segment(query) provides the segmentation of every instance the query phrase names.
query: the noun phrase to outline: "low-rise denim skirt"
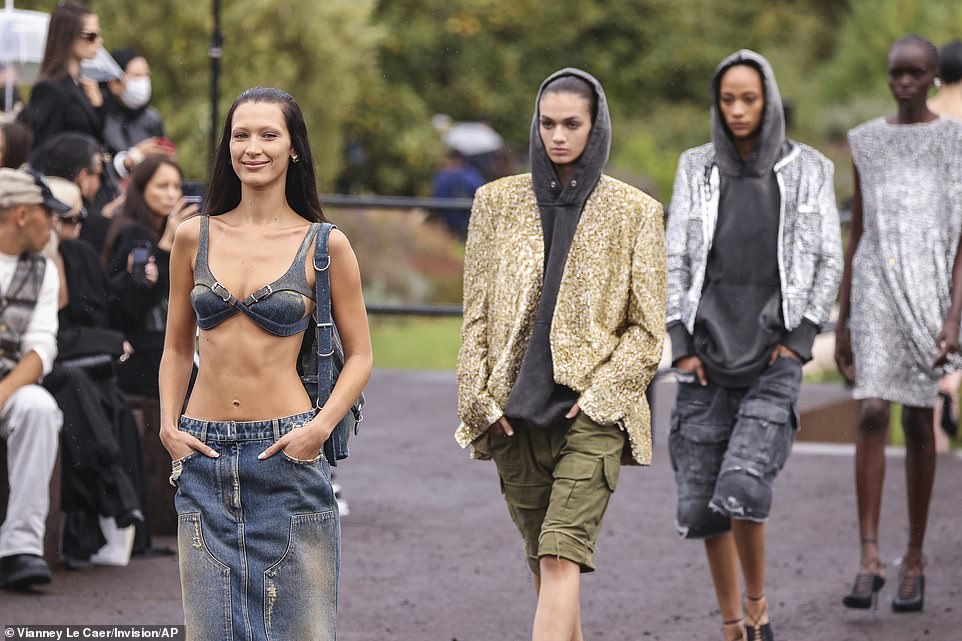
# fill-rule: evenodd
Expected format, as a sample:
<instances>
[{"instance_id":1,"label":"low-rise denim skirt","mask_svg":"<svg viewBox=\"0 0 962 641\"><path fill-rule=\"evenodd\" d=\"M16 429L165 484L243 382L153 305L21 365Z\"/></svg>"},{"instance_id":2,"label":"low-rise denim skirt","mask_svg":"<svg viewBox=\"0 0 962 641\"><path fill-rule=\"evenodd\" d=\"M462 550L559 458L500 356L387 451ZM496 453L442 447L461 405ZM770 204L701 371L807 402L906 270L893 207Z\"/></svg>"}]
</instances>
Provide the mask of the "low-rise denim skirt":
<instances>
[{"instance_id":1,"label":"low-rise denim skirt","mask_svg":"<svg viewBox=\"0 0 962 641\"><path fill-rule=\"evenodd\" d=\"M287 432L308 423L315 414L310 412L272 420L243 422L199 420L187 417L180 418L179 429L195 436L220 454L216 459L197 452L172 462L171 483L176 486L175 503L178 515L178 547L187 639L238 641L334 641L340 551L340 533L338 511L330 481L330 468L322 455L310 460L295 460L282 451L263 461L256 457Z\"/></svg>"}]
</instances>

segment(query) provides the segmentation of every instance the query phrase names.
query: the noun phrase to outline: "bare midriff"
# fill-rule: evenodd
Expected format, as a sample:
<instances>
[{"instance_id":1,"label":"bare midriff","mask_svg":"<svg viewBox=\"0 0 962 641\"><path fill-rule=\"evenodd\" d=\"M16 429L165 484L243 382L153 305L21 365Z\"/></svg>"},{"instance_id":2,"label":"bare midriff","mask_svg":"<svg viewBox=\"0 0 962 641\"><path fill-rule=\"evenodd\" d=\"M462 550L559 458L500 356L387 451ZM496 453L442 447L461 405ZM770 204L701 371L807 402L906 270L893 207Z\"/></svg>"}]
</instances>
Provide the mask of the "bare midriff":
<instances>
[{"instance_id":1,"label":"bare midriff","mask_svg":"<svg viewBox=\"0 0 962 641\"><path fill-rule=\"evenodd\" d=\"M192 418L217 421L258 421L289 416L309 411L313 406L296 372L296 362L304 334L287 337L278 337L262 330L243 314L238 314L210 330L200 332L198 340L200 357L199 371L185 414ZM306 331L313 331L312 323Z\"/></svg>"}]
</instances>

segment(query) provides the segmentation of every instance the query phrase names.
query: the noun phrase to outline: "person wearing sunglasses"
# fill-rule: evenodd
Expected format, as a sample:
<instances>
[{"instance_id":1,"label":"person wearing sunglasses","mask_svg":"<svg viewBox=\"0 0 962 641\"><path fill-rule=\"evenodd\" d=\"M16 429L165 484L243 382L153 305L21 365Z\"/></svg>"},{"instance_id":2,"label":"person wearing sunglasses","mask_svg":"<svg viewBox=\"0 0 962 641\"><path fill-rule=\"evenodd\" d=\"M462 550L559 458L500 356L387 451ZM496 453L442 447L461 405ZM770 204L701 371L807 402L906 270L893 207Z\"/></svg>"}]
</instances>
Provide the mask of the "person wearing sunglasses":
<instances>
[{"instance_id":1,"label":"person wearing sunglasses","mask_svg":"<svg viewBox=\"0 0 962 641\"><path fill-rule=\"evenodd\" d=\"M82 4L66 3L55 8L51 14L44 56L37 82L32 89L29 102L22 116L33 129L35 146L63 131L74 131L90 135L103 145L103 96L96 81L80 77L81 61L94 58L102 44L99 18L88 8Z\"/></svg>"},{"instance_id":2,"label":"person wearing sunglasses","mask_svg":"<svg viewBox=\"0 0 962 641\"><path fill-rule=\"evenodd\" d=\"M51 395L37 383L51 371L57 352L57 311L59 276L51 261L40 253L49 240L55 215L68 212L70 207L55 198L42 174L0 167L0 344L0 438L6 441L9 489L5 519L0 527L0 587L22 590L51 581L50 569L42 557L45 527L49 506L48 487L58 453L62 414Z\"/></svg>"}]
</instances>

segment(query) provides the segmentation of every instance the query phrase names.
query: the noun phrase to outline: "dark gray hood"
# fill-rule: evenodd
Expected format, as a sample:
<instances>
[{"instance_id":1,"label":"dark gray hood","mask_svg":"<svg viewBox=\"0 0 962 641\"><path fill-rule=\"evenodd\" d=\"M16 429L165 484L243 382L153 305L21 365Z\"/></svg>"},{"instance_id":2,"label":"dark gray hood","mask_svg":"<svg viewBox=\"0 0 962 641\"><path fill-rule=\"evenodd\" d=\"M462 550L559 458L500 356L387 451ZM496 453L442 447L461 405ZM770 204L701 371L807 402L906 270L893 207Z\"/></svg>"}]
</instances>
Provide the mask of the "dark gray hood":
<instances>
[{"instance_id":1,"label":"dark gray hood","mask_svg":"<svg viewBox=\"0 0 962 641\"><path fill-rule=\"evenodd\" d=\"M770 64L764 57L754 51L743 49L725 58L717 67L712 82L712 140L716 155L716 162L722 174L733 175L765 175L771 171L778 159L782 156L785 143L785 126L783 106L779 90ZM762 75L765 104L760 136L757 145L748 159L742 160L735 146L733 137L718 108L720 80L725 70L737 64L747 64L757 69Z\"/></svg>"},{"instance_id":2,"label":"dark gray hood","mask_svg":"<svg viewBox=\"0 0 962 641\"><path fill-rule=\"evenodd\" d=\"M605 94L600 82L590 74L579 69L568 67L551 74L542 84L536 97L534 115L531 126L529 151L531 160L534 190L539 205L582 205L596 185L607 163L611 138L611 122ZM583 79L593 87L597 97L597 109L588 142L568 185L560 185L557 175L544 147L539 132L539 107L542 94L546 85L561 76L573 76Z\"/></svg>"}]
</instances>

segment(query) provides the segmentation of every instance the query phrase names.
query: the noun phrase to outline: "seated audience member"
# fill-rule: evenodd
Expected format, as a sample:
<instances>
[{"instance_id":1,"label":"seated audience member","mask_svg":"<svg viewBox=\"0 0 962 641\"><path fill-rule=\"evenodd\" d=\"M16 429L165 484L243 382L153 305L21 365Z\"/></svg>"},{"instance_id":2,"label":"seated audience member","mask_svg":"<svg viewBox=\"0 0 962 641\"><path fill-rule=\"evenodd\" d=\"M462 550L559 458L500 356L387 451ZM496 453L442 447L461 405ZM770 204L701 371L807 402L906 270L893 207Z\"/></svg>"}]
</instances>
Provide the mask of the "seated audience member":
<instances>
[{"instance_id":1,"label":"seated audience member","mask_svg":"<svg viewBox=\"0 0 962 641\"><path fill-rule=\"evenodd\" d=\"M103 255L109 279L109 304L112 327L124 332L134 349L130 358L119 366L118 374L121 387L127 394L159 399L158 380L159 366L164 344L169 283L169 260L175 232L179 224L197 212L197 205L185 203L182 191L182 174L178 165L169 157L156 155L148 157L133 169L122 210L114 219L108 232Z\"/></svg>"},{"instance_id":2,"label":"seated audience member","mask_svg":"<svg viewBox=\"0 0 962 641\"><path fill-rule=\"evenodd\" d=\"M51 188L58 200L71 206L71 211L56 220L48 251L60 275L58 357L52 372L44 379L44 387L53 395L64 414L62 437L61 507L63 511L62 554L65 565L73 567L81 566L106 543L98 517L114 517L119 527L143 523L146 493L141 445L137 424L116 381L114 362L126 353L123 335L109 328L106 309L106 276L94 249L78 238L84 215L79 187L63 178L48 178ZM139 525L135 547L149 548L148 529Z\"/></svg>"},{"instance_id":3,"label":"seated audience member","mask_svg":"<svg viewBox=\"0 0 962 641\"><path fill-rule=\"evenodd\" d=\"M47 176L55 176L70 180L77 184L81 191L84 207L88 215L82 227L80 238L91 244L98 252L102 251L106 235L111 222L107 214L112 213L113 209L108 207L102 213L96 205L98 192L101 190L104 165L99 147L96 140L87 135L74 132L65 132L55 136L32 150L28 160L30 167Z\"/></svg>"},{"instance_id":4,"label":"seated audience member","mask_svg":"<svg viewBox=\"0 0 962 641\"><path fill-rule=\"evenodd\" d=\"M0 527L0 586L15 589L27 589L34 585L51 582L50 570L42 557L45 525L49 507L49 483L58 452L58 437L63 417L52 396L37 383L51 368L56 357L57 311L59 280L55 266L40 253L50 236L53 215L69 212L69 207L55 199L42 175L0 167L0 290L3 294L0 310L0 437L6 441L9 494L4 522Z\"/></svg>"},{"instance_id":5,"label":"seated audience member","mask_svg":"<svg viewBox=\"0 0 962 641\"><path fill-rule=\"evenodd\" d=\"M124 72L124 78L108 81L105 103L104 139L107 150L113 155L113 168L119 178L126 178L134 167L150 155L172 155L173 147L166 138L160 114L149 104L152 90L149 64L143 55L128 49L119 49L112 52L112 56Z\"/></svg>"}]
</instances>

